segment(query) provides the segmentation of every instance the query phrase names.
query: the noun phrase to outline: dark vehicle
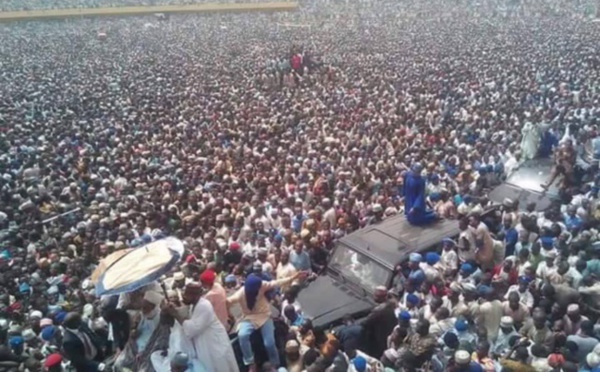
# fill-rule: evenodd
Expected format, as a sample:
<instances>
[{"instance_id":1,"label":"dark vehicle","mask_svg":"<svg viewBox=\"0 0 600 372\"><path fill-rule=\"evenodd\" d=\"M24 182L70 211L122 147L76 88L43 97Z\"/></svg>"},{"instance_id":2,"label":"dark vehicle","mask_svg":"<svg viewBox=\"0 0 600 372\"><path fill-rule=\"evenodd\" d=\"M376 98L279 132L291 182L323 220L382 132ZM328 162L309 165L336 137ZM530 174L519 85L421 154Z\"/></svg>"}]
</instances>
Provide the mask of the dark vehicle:
<instances>
[{"instance_id":1,"label":"dark vehicle","mask_svg":"<svg viewBox=\"0 0 600 372\"><path fill-rule=\"evenodd\" d=\"M311 319L315 327L324 328L336 325L347 313L356 318L366 316L375 305L371 298L376 286L384 286L391 289L397 266L406 261L410 253L430 250L446 237L453 237L459 233L457 220L441 220L426 226L412 226L402 214L385 220L378 224L366 227L344 237L337 242L331 257L325 274L318 277L306 288L301 291L298 298L305 316Z\"/></svg>"},{"instance_id":2,"label":"dark vehicle","mask_svg":"<svg viewBox=\"0 0 600 372\"><path fill-rule=\"evenodd\" d=\"M514 202L518 201L520 209L524 209L528 203L535 202L539 211L544 211L551 207L554 202L559 199L559 191L556 186L558 182L557 180L546 192L541 186L547 183L550 177L553 166L553 160L546 158L544 159L535 159L525 162L516 169L503 183L492 190L489 194L489 199L496 204L502 204L505 199L510 199Z\"/></svg>"},{"instance_id":3,"label":"dark vehicle","mask_svg":"<svg viewBox=\"0 0 600 372\"><path fill-rule=\"evenodd\" d=\"M379 224L366 227L340 239L336 244L325 275L319 277L299 294L299 299L304 315L312 319L315 326L323 328L336 325L344 315L349 314L356 318L366 316L375 305L372 298L375 287L382 285L389 289L399 266L406 261L410 253L431 251L445 237L455 237L459 232L457 220L441 220L426 226L413 226L401 215L386 220ZM556 185L545 192L541 186L549 180L553 164L551 159L535 159L524 163L508 177L506 181L491 191L488 196L495 206L500 206L506 198L519 202L519 207L524 208L529 202L535 202L538 210L545 210L551 207L559 197ZM498 208L492 207L485 213L490 215Z\"/></svg>"}]
</instances>

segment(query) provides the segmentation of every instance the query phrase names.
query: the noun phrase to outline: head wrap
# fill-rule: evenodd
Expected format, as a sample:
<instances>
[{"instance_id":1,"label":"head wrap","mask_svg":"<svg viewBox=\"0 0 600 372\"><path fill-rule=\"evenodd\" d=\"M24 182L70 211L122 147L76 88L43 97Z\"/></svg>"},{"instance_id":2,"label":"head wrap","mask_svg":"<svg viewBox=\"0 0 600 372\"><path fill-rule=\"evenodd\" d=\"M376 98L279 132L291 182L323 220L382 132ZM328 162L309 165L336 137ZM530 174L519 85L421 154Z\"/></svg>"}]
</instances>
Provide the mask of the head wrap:
<instances>
[{"instance_id":1,"label":"head wrap","mask_svg":"<svg viewBox=\"0 0 600 372\"><path fill-rule=\"evenodd\" d=\"M24 282L19 285L19 292L24 294L30 291L30 287L28 283L27 283Z\"/></svg>"},{"instance_id":2,"label":"head wrap","mask_svg":"<svg viewBox=\"0 0 600 372\"><path fill-rule=\"evenodd\" d=\"M479 295L487 295L489 294L494 290L490 287L485 285L481 285L478 287L478 291Z\"/></svg>"},{"instance_id":3,"label":"head wrap","mask_svg":"<svg viewBox=\"0 0 600 372\"><path fill-rule=\"evenodd\" d=\"M468 263L464 263L460 266L460 270L463 271L467 272L465 273L471 274L474 272L474 268L472 264Z\"/></svg>"},{"instance_id":4,"label":"head wrap","mask_svg":"<svg viewBox=\"0 0 600 372\"><path fill-rule=\"evenodd\" d=\"M43 328L41 332L41 338L45 341L50 341L53 337L55 333L56 329L56 327L52 325L51 325Z\"/></svg>"},{"instance_id":5,"label":"head wrap","mask_svg":"<svg viewBox=\"0 0 600 372\"><path fill-rule=\"evenodd\" d=\"M36 338L36 333L31 329L27 329L23 331L22 336L24 340L24 341L28 342Z\"/></svg>"},{"instance_id":6,"label":"head wrap","mask_svg":"<svg viewBox=\"0 0 600 372\"><path fill-rule=\"evenodd\" d=\"M164 299L162 294L156 291L149 290L144 293L144 295L143 299L148 302L153 304L156 306L160 305Z\"/></svg>"},{"instance_id":7,"label":"head wrap","mask_svg":"<svg viewBox=\"0 0 600 372\"><path fill-rule=\"evenodd\" d=\"M357 372L362 372L366 371L367 363L366 359L365 358L361 356L358 356L353 359L352 360L353 365Z\"/></svg>"},{"instance_id":8,"label":"head wrap","mask_svg":"<svg viewBox=\"0 0 600 372\"><path fill-rule=\"evenodd\" d=\"M518 280L521 283L528 283L532 280L528 277L523 275L519 277Z\"/></svg>"},{"instance_id":9,"label":"head wrap","mask_svg":"<svg viewBox=\"0 0 600 372\"><path fill-rule=\"evenodd\" d=\"M425 256L425 258L426 262L430 265L433 265L440 261L440 255L434 252L428 252Z\"/></svg>"},{"instance_id":10,"label":"head wrap","mask_svg":"<svg viewBox=\"0 0 600 372\"><path fill-rule=\"evenodd\" d=\"M14 348L18 347L24 343L24 340L22 336L18 335L17 336L13 336L9 338L9 342L10 346Z\"/></svg>"},{"instance_id":11,"label":"head wrap","mask_svg":"<svg viewBox=\"0 0 600 372\"><path fill-rule=\"evenodd\" d=\"M500 326L506 328L508 328L513 327L514 323L514 321L512 317L508 316L503 316L502 318L501 316Z\"/></svg>"},{"instance_id":12,"label":"head wrap","mask_svg":"<svg viewBox=\"0 0 600 372\"><path fill-rule=\"evenodd\" d=\"M231 274L230 274L226 276L224 280L225 283L234 283L236 282L236 278L235 275Z\"/></svg>"},{"instance_id":13,"label":"head wrap","mask_svg":"<svg viewBox=\"0 0 600 372\"><path fill-rule=\"evenodd\" d=\"M29 316L30 319L36 318L41 319L43 316L42 312L37 310L35 310L31 312Z\"/></svg>"},{"instance_id":14,"label":"head wrap","mask_svg":"<svg viewBox=\"0 0 600 372\"><path fill-rule=\"evenodd\" d=\"M464 319L460 318L455 321L455 325L454 326L456 330L460 332L468 330L467 329L467 323Z\"/></svg>"},{"instance_id":15,"label":"head wrap","mask_svg":"<svg viewBox=\"0 0 600 372\"><path fill-rule=\"evenodd\" d=\"M460 283L454 281L449 285L449 289L453 292L462 293L463 289Z\"/></svg>"},{"instance_id":16,"label":"head wrap","mask_svg":"<svg viewBox=\"0 0 600 372\"><path fill-rule=\"evenodd\" d=\"M412 293L408 293L410 294L407 294L406 299L407 303L409 303L413 305L417 305L419 302L419 297L416 295Z\"/></svg>"},{"instance_id":17,"label":"head wrap","mask_svg":"<svg viewBox=\"0 0 600 372\"><path fill-rule=\"evenodd\" d=\"M554 240L552 237L548 236L544 236L540 238L541 243L544 248L548 247L552 247Z\"/></svg>"},{"instance_id":18,"label":"head wrap","mask_svg":"<svg viewBox=\"0 0 600 372\"><path fill-rule=\"evenodd\" d=\"M456 243L453 239L449 238L444 238L442 241L442 243L452 245L450 246L455 246L456 244Z\"/></svg>"},{"instance_id":19,"label":"head wrap","mask_svg":"<svg viewBox=\"0 0 600 372\"><path fill-rule=\"evenodd\" d=\"M67 314L67 312L65 311L60 311L55 314L54 319L56 322L61 323L63 322Z\"/></svg>"},{"instance_id":20,"label":"head wrap","mask_svg":"<svg viewBox=\"0 0 600 372\"><path fill-rule=\"evenodd\" d=\"M461 364L466 364L470 362L471 361L471 357L468 351L463 350L459 350L457 351L456 351L454 356L456 363Z\"/></svg>"},{"instance_id":21,"label":"head wrap","mask_svg":"<svg viewBox=\"0 0 600 372\"><path fill-rule=\"evenodd\" d=\"M398 318L401 320L410 320L411 318L411 316L409 312L405 310L401 310L398 316Z\"/></svg>"},{"instance_id":22,"label":"head wrap","mask_svg":"<svg viewBox=\"0 0 600 372\"><path fill-rule=\"evenodd\" d=\"M409 260L410 262L419 263L422 261L422 257L421 254L417 253L411 253L409 256Z\"/></svg>"},{"instance_id":23,"label":"head wrap","mask_svg":"<svg viewBox=\"0 0 600 372\"><path fill-rule=\"evenodd\" d=\"M244 291L248 308L248 309L253 310L254 306L255 306L258 294L262 285L262 279L259 275L251 274L246 278L244 285Z\"/></svg>"}]
</instances>

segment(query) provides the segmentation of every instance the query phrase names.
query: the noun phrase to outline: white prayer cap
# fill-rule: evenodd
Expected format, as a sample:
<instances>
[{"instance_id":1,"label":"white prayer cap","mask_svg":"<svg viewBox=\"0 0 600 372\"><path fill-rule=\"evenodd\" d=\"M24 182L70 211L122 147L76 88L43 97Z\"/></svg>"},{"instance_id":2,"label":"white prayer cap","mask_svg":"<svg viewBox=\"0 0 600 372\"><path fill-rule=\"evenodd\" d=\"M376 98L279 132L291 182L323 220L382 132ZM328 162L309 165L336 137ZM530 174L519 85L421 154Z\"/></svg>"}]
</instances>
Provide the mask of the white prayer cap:
<instances>
[{"instance_id":1,"label":"white prayer cap","mask_svg":"<svg viewBox=\"0 0 600 372\"><path fill-rule=\"evenodd\" d=\"M143 299L157 306L160 305L163 300L163 295L155 291L150 290L145 292Z\"/></svg>"}]
</instances>

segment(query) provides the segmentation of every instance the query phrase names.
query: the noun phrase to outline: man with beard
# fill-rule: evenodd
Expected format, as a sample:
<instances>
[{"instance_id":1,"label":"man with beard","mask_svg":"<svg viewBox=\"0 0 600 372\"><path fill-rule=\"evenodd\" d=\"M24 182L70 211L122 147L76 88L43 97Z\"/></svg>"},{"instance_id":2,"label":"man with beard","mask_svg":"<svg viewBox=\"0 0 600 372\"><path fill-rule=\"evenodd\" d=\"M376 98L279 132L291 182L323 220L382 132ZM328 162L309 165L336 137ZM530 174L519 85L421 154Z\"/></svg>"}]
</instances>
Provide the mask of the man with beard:
<instances>
[{"instance_id":1,"label":"man with beard","mask_svg":"<svg viewBox=\"0 0 600 372\"><path fill-rule=\"evenodd\" d=\"M502 316L500 323L500 331L495 341L490 350L492 354L500 356L504 355L510 348L509 341L515 336L519 336L514 327L514 322L512 318L508 316Z\"/></svg>"},{"instance_id":2,"label":"man with beard","mask_svg":"<svg viewBox=\"0 0 600 372\"><path fill-rule=\"evenodd\" d=\"M203 290L201 285L197 283L191 283L186 286L183 296L183 304L191 306L189 316L179 311L173 303L167 303L163 309L181 325L183 330L181 335L183 344L189 345L193 357L194 371L201 370L199 364L207 371L239 372L234 353L226 331L222 324L217 317L209 301L202 297Z\"/></svg>"},{"instance_id":3,"label":"man with beard","mask_svg":"<svg viewBox=\"0 0 600 372\"><path fill-rule=\"evenodd\" d=\"M149 356L154 349L156 345L160 322L161 318L160 313L160 306L164 298L159 292L153 291L146 291L143 298L141 310L131 329L128 341L124 349L119 355L114 364L121 368L140 369L142 364L148 362L140 357L146 354Z\"/></svg>"}]
</instances>

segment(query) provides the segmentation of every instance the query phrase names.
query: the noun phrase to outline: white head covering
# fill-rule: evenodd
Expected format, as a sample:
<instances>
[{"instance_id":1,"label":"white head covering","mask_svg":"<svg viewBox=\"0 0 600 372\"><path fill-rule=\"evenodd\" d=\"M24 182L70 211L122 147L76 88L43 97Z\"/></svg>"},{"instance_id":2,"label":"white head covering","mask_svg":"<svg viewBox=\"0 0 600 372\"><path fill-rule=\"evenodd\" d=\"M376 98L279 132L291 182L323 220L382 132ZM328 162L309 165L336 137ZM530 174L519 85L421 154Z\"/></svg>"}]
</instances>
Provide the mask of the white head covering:
<instances>
[{"instance_id":1,"label":"white head covering","mask_svg":"<svg viewBox=\"0 0 600 372\"><path fill-rule=\"evenodd\" d=\"M143 299L157 306L161 304L163 300L163 297L161 293L154 291L150 290L145 292Z\"/></svg>"}]
</instances>

